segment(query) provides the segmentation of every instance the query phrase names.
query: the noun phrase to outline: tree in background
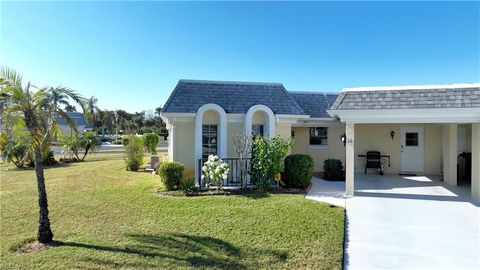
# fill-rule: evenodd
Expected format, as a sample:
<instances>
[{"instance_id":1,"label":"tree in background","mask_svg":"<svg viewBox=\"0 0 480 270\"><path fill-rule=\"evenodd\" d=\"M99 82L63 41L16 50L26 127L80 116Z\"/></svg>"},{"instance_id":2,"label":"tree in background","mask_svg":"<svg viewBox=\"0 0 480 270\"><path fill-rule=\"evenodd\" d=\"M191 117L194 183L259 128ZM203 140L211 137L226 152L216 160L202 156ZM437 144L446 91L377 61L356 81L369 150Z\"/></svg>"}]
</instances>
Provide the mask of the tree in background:
<instances>
[{"instance_id":1,"label":"tree in background","mask_svg":"<svg viewBox=\"0 0 480 270\"><path fill-rule=\"evenodd\" d=\"M28 130L29 136L29 141L27 151L33 153L38 193L39 215L39 224L37 238L40 243L48 243L52 241L53 235L50 226L47 195L45 183L42 154L42 148L45 144L47 138L55 137L62 132L56 121L59 114L62 117L70 124L74 123L63 110L55 108L55 104L51 103L47 97L51 96L53 90L65 95L75 102L83 105L86 100L75 92L65 87L49 88L38 88L34 93L31 88L36 88L29 82L23 85L21 76L13 70L8 68L1 68L0 73L0 97L3 107L1 111L2 119L5 120L4 125ZM76 129L72 125L71 130Z\"/></svg>"},{"instance_id":2,"label":"tree in background","mask_svg":"<svg viewBox=\"0 0 480 270\"><path fill-rule=\"evenodd\" d=\"M89 122L93 129L94 127L95 129L94 123L95 125L96 114L99 110L98 105L97 107L98 99L95 97L93 96L89 98L87 102L87 109L88 109L87 113L87 117L89 117Z\"/></svg>"},{"instance_id":3,"label":"tree in background","mask_svg":"<svg viewBox=\"0 0 480 270\"><path fill-rule=\"evenodd\" d=\"M150 132L152 133L147 133L143 135L144 142L145 146L147 149L152 155L156 155L157 153L156 149L158 145L160 138L158 134L154 132Z\"/></svg>"},{"instance_id":4,"label":"tree in background","mask_svg":"<svg viewBox=\"0 0 480 270\"><path fill-rule=\"evenodd\" d=\"M65 111L68 112L76 112L76 107L72 105L69 104L65 106Z\"/></svg>"}]
</instances>

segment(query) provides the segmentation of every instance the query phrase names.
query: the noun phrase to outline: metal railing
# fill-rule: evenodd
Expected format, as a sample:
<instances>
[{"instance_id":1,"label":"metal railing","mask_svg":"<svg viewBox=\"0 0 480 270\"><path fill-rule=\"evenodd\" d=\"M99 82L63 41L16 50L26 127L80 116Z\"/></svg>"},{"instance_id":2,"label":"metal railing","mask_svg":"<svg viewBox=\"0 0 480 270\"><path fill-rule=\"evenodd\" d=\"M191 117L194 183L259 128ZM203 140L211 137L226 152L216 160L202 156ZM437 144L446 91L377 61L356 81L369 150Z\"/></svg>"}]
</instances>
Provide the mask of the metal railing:
<instances>
[{"instance_id":1,"label":"metal railing","mask_svg":"<svg viewBox=\"0 0 480 270\"><path fill-rule=\"evenodd\" d=\"M251 160L251 158L247 158L244 165L245 167L243 171L241 169L242 163L240 158L222 158L223 161L228 163L230 169L226 180L224 181L223 186L228 186L241 187L243 183L241 181L243 175L241 174L246 174L247 179L248 183L246 184L250 184L249 175ZM204 163L208 159L197 159L199 169L197 173L198 173L199 184L200 188L208 187L210 183L208 178L206 176L203 180L202 177L203 173L202 168Z\"/></svg>"}]
</instances>

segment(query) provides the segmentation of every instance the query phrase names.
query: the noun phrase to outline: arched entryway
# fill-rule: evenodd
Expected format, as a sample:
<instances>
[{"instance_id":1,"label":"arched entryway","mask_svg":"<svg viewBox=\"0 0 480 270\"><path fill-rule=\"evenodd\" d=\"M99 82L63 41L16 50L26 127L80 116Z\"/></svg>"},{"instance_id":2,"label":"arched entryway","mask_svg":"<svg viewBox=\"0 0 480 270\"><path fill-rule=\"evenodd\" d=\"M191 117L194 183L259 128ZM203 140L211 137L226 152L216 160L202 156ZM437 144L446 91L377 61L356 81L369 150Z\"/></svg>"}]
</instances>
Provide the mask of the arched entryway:
<instances>
[{"instance_id":1,"label":"arched entryway","mask_svg":"<svg viewBox=\"0 0 480 270\"><path fill-rule=\"evenodd\" d=\"M207 157L211 154L217 155L221 158L225 158L227 154L227 118L225 110L220 106L216 104L205 104L197 110L195 121L195 166L196 184L199 184L199 173L201 169L197 160Z\"/></svg>"}]
</instances>

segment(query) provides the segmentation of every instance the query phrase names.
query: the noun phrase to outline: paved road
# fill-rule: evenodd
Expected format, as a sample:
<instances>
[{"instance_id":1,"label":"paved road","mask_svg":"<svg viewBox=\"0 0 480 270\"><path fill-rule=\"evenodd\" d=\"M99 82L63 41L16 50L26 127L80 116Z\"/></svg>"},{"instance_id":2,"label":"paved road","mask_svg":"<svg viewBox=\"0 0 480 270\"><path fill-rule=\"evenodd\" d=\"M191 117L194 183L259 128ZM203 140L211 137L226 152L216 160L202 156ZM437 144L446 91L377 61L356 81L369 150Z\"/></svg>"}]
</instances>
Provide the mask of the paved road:
<instances>
[{"instance_id":1,"label":"paved road","mask_svg":"<svg viewBox=\"0 0 480 270\"><path fill-rule=\"evenodd\" d=\"M96 154L123 154L124 152L124 146L122 145L108 144L102 144L99 148ZM159 154L166 154L167 152L166 148L165 147L169 146L166 144L160 144L158 149L157 150ZM58 146L53 146L52 149L53 150L55 155L61 155L62 151L60 147Z\"/></svg>"}]
</instances>

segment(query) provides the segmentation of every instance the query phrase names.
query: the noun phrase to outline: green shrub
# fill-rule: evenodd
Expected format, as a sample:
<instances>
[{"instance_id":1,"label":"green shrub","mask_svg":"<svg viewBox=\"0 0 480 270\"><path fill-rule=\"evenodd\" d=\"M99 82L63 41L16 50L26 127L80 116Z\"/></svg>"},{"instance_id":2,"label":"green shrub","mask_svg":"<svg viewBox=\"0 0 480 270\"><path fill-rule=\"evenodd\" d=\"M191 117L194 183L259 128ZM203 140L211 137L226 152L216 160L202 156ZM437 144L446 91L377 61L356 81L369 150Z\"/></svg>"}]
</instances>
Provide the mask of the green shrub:
<instances>
[{"instance_id":1,"label":"green shrub","mask_svg":"<svg viewBox=\"0 0 480 270\"><path fill-rule=\"evenodd\" d=\"M182 191L187 194L196 191L195 182L194 178L190 177L185 178L185 176L180 182L178 189Z\"/></svg>"},{"instance_id":2,"label":"green shrub","mask_svg":"<svg viewBox=\"0 0 480 270\"><path fill-rule=\"evenodd\" d=\"M182 163L176 162L165 162L161 164L159 168L159 172L160 178L162 182L167 190L173 190L177 188L180 184L183 177L184 166Z\"/></svg>"},{"instance_id":3,"label":"green shrub","mask_svg":"<svg viewBox=\"0 0 480 270\"><path fill-rule=\"evenodd\" d=\"M13 163L16 167L20 168L24 166L24 162L26 158L25 158L27 154L27 148L28 148L27 144L21 143L17 143L13 141L10 141L10 142L6 144L5 149L2 154L3 154L3 158L8 162L9 162Z\"/></svg>"},{"instance_id":4,"label":"green shrub","mask_svg":"<svg viewBox=\"0 0 480 270\"><path fill-rule=\"evenodd\" d=\"M142 138L132 135L127 137L128 143L125 147L125 151L126 169L132 171L137 171L143 164L143 147L144 147Z\"/></svg>"},{"instance_id":5,"label":"green shrub","mask_svg":"<svg viewBox=\"0 0 480 270\"><path fill-rule=\"evenodd\" d=\"M154 132L152 132L143 135L145 146L152 155L153 155L157 154L156 149L159 142L160 138L158 134Z\"/></svg>"},{"instance_id":6,"label":"green shrub","mask_svg":"<svg viewBox=\"0 0 480 270\"><path fill-rule=\"evenodd\" d=\"M253 141L251 167L252 180L256 185L258 190L265 190L270 187L270 183L274 180L275 176L283 170L283 160L292 145L292 141L279 136L272 138L258 137Z\"/></svg>"},{"instance_id":7,"label":"green shrub","mask_svg":"<svg viewBox=\"0 0 480 270\"><path fill-rule=\"evenodd\" d=\"M337 159L328 159L326 160L325 160L323 165L324 171L324 176L326 180L344 180L344 173L343 166L341 161Z\"/></svg>"},{"instance_id":8,"label":"green shrub","mask_svg":"<svg viewBox=\"0 0 480 270\"><path fill-rule=\"evenodd\" d=\"M127 137L125 137L121 139L122 141L123 146L127 146L129 143L129 138Z\"/></svg>"},{"instance_id":9,"label":"green shrub","mask_svg":"<svg viewBox=\"0 0 480 270\"><path fill-rule=\"evenodd\" d=\"M311 181L312 176L313 172L314 162L312 158L308 155L300 154L296 154L294 155L290 155L285 158L284 177L285 184L289 187L300 188L307 188Z\"/></svg>"}]
</instances>

